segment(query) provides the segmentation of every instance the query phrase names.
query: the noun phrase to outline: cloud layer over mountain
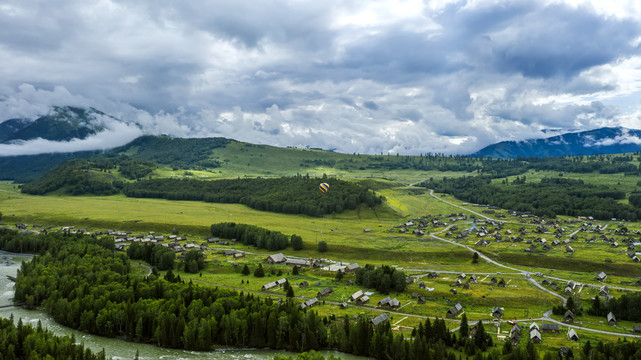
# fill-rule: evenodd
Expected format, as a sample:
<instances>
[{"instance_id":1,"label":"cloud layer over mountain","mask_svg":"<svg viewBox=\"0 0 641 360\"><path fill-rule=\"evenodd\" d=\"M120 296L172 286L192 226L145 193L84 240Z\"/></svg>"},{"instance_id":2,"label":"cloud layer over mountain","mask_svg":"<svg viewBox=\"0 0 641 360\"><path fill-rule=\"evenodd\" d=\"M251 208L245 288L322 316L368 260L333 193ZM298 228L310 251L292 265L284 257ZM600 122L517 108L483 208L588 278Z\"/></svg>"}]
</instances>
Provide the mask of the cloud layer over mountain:
<instances>
[{"instance_id":1,"label":"cloud layer over mountain","mask_svg":"<svg viewBox=\"0 0 641 360\"><path fill-rule=\"evenodd\" d=\"M196 137L223 136L245 141L283 146L313 146L345 152L418 154L426 152L469 153L493 142L546 136L541 130L554 129L584 130L604 126L641 128L641 4L634 0L603 3L599 0L535 1L456 0L420 1L344 1L306 2L277 0L268 2L221 1L61 1L32 2L9 0L0 3L0 120L35 117L48 113L53 105L93 107L124 121L122 127L93 140L102 146L118 145L135 134L139 125L143 133ZM16 154L55 145L32 143L0 148L0 154ZM87 139L58 146L85 150Z\"/></svg>"}]
</instances>

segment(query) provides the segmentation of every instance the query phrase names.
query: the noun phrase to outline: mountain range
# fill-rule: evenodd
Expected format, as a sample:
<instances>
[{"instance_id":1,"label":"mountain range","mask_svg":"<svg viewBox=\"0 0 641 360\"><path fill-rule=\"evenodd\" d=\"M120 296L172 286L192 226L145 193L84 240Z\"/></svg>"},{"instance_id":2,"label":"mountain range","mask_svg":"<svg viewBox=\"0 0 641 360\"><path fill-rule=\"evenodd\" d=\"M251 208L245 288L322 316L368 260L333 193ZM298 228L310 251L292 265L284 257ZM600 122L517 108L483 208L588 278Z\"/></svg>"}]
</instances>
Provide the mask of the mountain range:
<instances>
[{"instance_id":1,"label":"mountain range","mask_svg":"<svg viewBox=\"0 0 641 360\"><path fill-rule=\"evenodd\" d=\"M40 138L47 140L58 141L69 141L75 139L82 139L105 130L103 117L108 117L115 120L116 119L104 113L92 108L86 109L67 106L63 107L54 107L50 113L33 120L16 118L7 120L0 124L0 143L9 144L18 141L25 141Z\"/></svg>"},{"instance_id":2,"label":"mountain range","mask_svg":"<svg viewBox=\"0 0 641 360\"><path fill-rule=\"evenodd\" d=\"M88 158L104 151L113 154L134 154L137 159L183 168L196 165L202 167L217 167L217 160L208 158L214 148L224 147L233 140L220 138L204 139L177 139L165 136L142 136L120 147L111 149L96 149L88 151L68 153L44 153L37 155L0 156L0 179L16 180L20 182L32 180L58 164L73 158ZM505 141L490 145L470 155L471 157L496 158L541 157L557 157L561 156L626 153L641 151L641 131L619 127L605 127L588 131L568 133L541 139L532 139L520 141ZM42 116L34 120L15 118L0 123L0 144L11 144L40 138L46 140L62 142L90 137L106 130L109 124L121 121L93 108L86 109L68 106L54 107L48 115Z\"/></svg>"},{"instance_id":3,"label":"mountain range","mask_svg":"<svg viewBox=\"0 0 641 360\"><path fill-rule=\"evenodd\" d=\"M476 157L504 158L530 157L552 157L585 155L608 154L627 153L641 151L641 130L637 130L620 127L605 127L587 131L570 133L541 139L532 139L520 141L505 141L490 145L469 156Z\"/></svg>"}]
</instances>

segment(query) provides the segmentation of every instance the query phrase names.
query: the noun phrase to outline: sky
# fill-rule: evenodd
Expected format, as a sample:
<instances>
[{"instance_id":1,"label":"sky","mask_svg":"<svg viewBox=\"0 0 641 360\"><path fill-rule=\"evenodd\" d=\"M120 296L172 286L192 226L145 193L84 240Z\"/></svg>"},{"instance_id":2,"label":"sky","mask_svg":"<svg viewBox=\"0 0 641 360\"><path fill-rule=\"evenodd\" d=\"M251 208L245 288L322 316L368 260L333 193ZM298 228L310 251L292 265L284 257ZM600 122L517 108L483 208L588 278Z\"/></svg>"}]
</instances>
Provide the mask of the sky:
<instances>
[{"instance_id":1,"label":"sky","mask_svg":"<svg viewBox=\"0 0 641 360\"><path fill-rule=\"evenodd\" d=\"M469 154L495 142L542 137L609 126L641 128L641 2L634 0L510 0L360 1L356 0L294 1L45 0L0 0L0 122L12 118L34 119L51 111L52 106L93 107L122 121L108 122L106 131L88 139L61 144L39 140L0 147L0 155L120 146L141 134L164 134L180 137L226 137L242 141L279 146L315 147L347 153L419 154L424 153Z\"/></svg>"}]
</instances>

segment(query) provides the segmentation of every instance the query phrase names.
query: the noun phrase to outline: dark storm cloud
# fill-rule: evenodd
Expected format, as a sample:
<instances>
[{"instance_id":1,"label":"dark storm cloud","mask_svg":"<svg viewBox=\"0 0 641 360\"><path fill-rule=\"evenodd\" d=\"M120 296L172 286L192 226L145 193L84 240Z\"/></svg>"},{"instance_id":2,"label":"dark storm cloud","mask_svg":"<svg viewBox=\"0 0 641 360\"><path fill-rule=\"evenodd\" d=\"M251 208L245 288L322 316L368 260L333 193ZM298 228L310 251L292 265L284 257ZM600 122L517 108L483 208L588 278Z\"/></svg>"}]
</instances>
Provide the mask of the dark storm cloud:
<instances>
[{"instance_id":1,"label":"dark storm cloud","mask_svg":"<svg viewBox=\"0 0 641 360\"><path fill-rule=\"evenodd\" d=\"M587 1L577 6L560 1L399 1L262 2L224 1L9 1L0 3L0 120L44 114L51 105L92 106L141 126L145 133L164 133L180 136L225 136L251 142L331 148L347 152L434 152L467 153L495 141L540 136L543 128L575 129L639 123L641 8L628 7L627 12L609 12Z\"/></svg>"}]
</instances>

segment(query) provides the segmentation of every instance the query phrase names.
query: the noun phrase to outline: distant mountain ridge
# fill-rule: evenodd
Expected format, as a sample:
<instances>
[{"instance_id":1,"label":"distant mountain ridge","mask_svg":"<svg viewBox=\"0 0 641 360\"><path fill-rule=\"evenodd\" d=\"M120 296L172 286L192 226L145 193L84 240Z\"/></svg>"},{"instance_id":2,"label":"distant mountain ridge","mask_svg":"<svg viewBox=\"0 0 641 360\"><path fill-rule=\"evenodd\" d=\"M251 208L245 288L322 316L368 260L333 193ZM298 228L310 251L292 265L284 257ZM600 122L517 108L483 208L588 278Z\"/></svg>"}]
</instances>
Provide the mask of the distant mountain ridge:
<instances>
[{"instance_id":1,"label":"distant mountain ridge","mask_svg":"<svg viewBox=\"0 0 641 360\"><path fill-rule=\"evenodd\" d=\"M630 129L621 127L606 127L592 130L565 134L542 139L532 139L521 141L505 141L490 145L470 155L474 157L507 158L528 157L553 157L587 155L627 153L641 151L641 130Z\"/></svg>"},{"instance_id":2,"label":"distant mountain ridge","mask_svg":"<svg viewBox=\"0 0 641 360\"><path fill-rule=\"evenodd\" d=\"M107 117L114 120L116 119L102 112L92 108L86 109L68 106L62 107L53 107L52 111L47 115L42 116L32 121L27 119L10 119L0 123L0 143L13 143L17 141L25 141L40 138L53 141L69 141L73 139L82 139L105 130L104 121L100 117Z\"/></svg>"}]
</instances>

